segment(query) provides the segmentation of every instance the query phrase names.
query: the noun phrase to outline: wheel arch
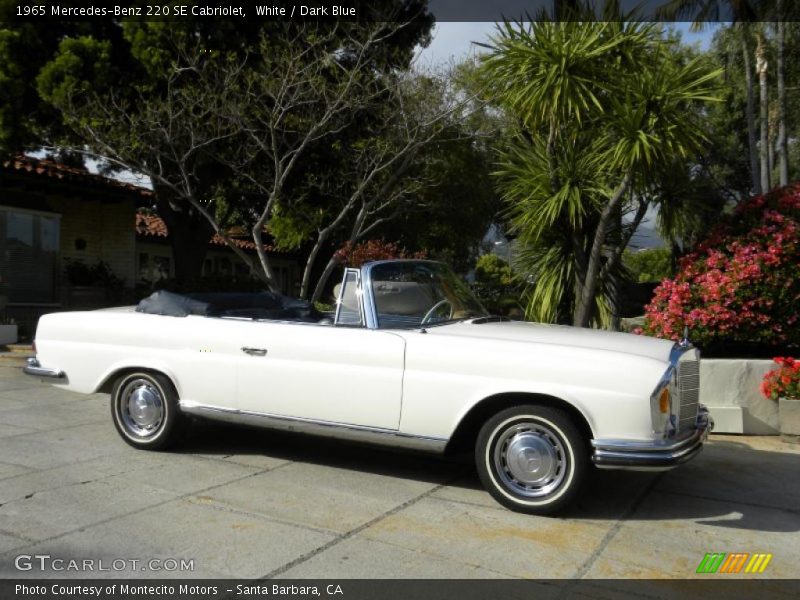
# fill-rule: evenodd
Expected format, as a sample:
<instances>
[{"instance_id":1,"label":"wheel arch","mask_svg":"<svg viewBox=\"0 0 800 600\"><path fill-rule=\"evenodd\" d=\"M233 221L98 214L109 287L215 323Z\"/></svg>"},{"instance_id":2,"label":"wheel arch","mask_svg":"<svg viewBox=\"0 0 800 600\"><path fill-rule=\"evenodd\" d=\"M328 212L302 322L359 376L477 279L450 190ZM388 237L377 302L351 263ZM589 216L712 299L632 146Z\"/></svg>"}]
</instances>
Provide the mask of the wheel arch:
<instances>
[{"instance_id":1,"label":"wheel arch","mask_svg":"<svg viewBox=\"0 0 800 600\"><path fill-rule=\"evenodd\" d=\"M562 409L568 414L588 442L593 438L592 428L584 414L574 405L560 398L546 394L523 392L508 392L495 394L485 398L476 404L465 414L456 427L445 449L445 453L449 454L472 451L475 445L479 431L484 423L495 414L509 407L527 404L537 404Z\"/></svg>"},{"instance_id":2,"label":"wheel arch","mask_svg":"<svg viewBox=\"0 0 800 600\"><path fill-rule=\"evenodd\" d=\"M180 397L179 390L174 378L170 373L160 368L149 366L121 366L111 370L101 381L101 382L96 388L95 393L103 393L110 394L117 379L124 375L135 372L143 372L161 375L167 379L171 384L176 394Z\"/></svg>"}]
</instances>

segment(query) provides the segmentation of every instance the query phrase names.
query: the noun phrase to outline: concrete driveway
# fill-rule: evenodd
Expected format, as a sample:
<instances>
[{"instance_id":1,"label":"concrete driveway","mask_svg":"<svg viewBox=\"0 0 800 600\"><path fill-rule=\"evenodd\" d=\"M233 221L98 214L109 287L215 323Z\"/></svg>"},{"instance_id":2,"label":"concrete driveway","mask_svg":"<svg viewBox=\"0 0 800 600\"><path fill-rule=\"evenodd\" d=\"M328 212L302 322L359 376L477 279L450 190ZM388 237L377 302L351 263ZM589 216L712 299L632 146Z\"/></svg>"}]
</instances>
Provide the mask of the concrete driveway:
<instances>
[{"instance_id":1,"label":"concrete driveway","mask_svg":"<svg viewBox=\"0 0 800 600\"><path fill-rule=\"evenodd\" d=\"M773 437L714 436L700 458L667 474L595 472L580 502L560 518L525 517L500 507L481 489L470 461L404 454L304 437L210 425L197 426L177 450L166 454L133 450L121 441L111 423L106 395L85 396L64 392L20 374L19 362L0 359L0 577L385 578L691 578L707 552L774 554L761 578L796 578L800 561L800 448ZM69 559L103 561L108 570L95 572L43 569L35 563L27 572L14 568L19 555L48 555L66 570ZM141 567L152 559L192 562L192 570ZM750 578L754 575L703 575Z\"/></svg>"}]
</instances>

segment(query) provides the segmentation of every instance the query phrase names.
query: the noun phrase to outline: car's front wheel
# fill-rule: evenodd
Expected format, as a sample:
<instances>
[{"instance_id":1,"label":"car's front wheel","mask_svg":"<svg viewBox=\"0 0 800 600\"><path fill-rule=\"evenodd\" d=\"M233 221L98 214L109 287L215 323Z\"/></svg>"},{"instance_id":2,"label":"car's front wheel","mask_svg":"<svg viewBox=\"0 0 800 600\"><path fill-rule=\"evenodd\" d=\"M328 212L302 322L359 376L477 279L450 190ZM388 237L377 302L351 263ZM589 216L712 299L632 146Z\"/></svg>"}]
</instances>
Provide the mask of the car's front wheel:
<instances>
[{"instance_id":1,"label":"car's front wheel","mask_svg":"<svg viewBox=\"0 0 800 600\"><path fill-rule=\"evenodd\" d=\"M137 448L156 450L165 448L174 441L181 418L178 406L178 396L170 380L162 374L145 371L124 373L115 381L111 394L111 410L115 427L125 442Z\"/></svg>"},{"instance_id":2,"label":"car's front wheel","mask_svg":"<svg viewBox=\"0 0 800 600\"><path fill-rule=\"evenodd\" d=\"M512 510L534 514L549 514L560 510L574 499L588 472L588 443L567 413L554 407L530 404L511 407L496 414L485 423L479 433L476 446L476 463L479 476L484 486L497 501Z\"/></svg>"}]
</instances>

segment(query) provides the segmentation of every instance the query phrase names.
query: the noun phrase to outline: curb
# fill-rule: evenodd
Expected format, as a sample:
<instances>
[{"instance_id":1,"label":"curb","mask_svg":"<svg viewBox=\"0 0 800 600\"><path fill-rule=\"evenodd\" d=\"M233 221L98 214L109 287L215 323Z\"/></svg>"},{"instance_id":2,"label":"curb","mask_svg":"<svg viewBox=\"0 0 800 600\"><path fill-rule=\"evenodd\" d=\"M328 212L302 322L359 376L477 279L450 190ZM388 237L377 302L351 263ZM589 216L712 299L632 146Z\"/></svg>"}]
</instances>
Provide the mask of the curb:
<instances>
[{"instance_id":1,"label":"curb","mask_svg":"<svg viewBox=\"0 0 800 600\"><path fill-rule=\"evenodd\" d=\"M0 364L7 366L24 366L26 359L34 354L31 345L13 344L6 346L0 346Z\"/></svg>"}]
</instances>

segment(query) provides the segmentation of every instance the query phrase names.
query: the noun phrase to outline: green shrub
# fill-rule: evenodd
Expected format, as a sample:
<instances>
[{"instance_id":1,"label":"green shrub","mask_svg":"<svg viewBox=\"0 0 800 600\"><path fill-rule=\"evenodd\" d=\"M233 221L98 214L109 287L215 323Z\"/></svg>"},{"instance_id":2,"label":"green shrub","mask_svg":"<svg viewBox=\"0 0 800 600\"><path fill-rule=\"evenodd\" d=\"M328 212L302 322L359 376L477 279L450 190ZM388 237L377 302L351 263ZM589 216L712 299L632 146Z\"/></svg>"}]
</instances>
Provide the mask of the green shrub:
<instances>
[{"instance_id":1,"label":"green shrub","mask_svg":"<svg viewBox=\"0 0 800 600\"><path fill-rule=\"evenodd\" d=\"M522 288L521 282L510 265L494 254L487 254L478 258L475 268L475 281L473 285L473 290L487 310L491 313L503 315L522 310L521 302Z\"/></svg>"},{"instance_id":2,"label":"green shrub","mask_svg":"<svg viewBox=\"0 0 800 600\"><path fill-rule=\"evenodd\" d=\"M633 277L633 281L640 283L659 282L672 276L671 259L671 254L669 249L665 248L655 248L636 251L626 250L623 256L623 262L625 266L631 273Z\"/></svg>"}]
</instances>

